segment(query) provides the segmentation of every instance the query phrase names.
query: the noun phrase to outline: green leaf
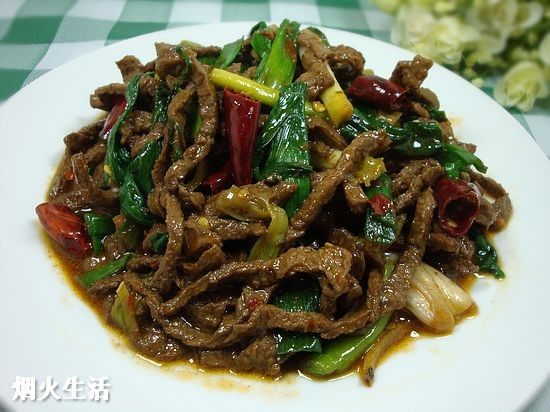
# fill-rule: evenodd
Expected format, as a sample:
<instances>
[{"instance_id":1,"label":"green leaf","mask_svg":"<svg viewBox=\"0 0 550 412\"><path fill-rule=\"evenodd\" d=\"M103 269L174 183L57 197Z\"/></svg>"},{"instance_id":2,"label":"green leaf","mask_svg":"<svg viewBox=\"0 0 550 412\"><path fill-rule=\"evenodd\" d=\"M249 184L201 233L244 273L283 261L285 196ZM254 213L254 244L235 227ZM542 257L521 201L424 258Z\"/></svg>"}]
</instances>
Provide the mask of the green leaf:
<instances>
[{"instance_id":1,"label":"green leaf","mask_svg":"<svg viewBox=\"0 0 550 412\"><path fill-rule=\"evenodd\" d=\"M446 173L449 177L456 178L460 178L460 172L465 171L472 165L479 171L483 173L487 172L487 168L481 159L480 159L472 153L461 147L453 144L445 143L443 145L443 150L435 157L445 169Z\"/></svg>"},{"instance_id":2,"label":"green leaf","mask_svg":"<svg viewBox=\"0 0 550 412\"><path fill-rule=\"evenodd\" d=\"M394 210L389 210L383 215L377 215L371 206L368 206L365 217L364 235L367 240L377 243L387 245L394 243L397 237L397 222ZM366 188L365 192L369 200L374 198L378 194L383 196L392 201L392 193L391 191L392 181L388 174L384 173L377 179L376 183Z\"/></svg>"},{"instance_id":3,"label":"green leaf","mask_svg":"<svg viewBox=\"0 0 550 412\"><path fill-rule=\"evenodd\" d=\"M289 22L286 18L280 25L274 38L268 53L262 59L255 73L254 79L259 82L275 89L279 89L283 86L290 84L293 79L296 66L297 56L296 40L299 32L299 23L295 22Z\"/></svg>"},{"instance_id":4,"label":"green leaf","mask_svg":"<svg viewBox=\"0 0 550 412\"><path fill-rule=\"evenodd\" d=\"M153 168L162 148L162 143L159 141L150 141L144 146L140 152L130 163L128 168L128 172L133 174L136 183L142 194L147 195L152 191L153 187L152 172Z\"/></svg>"},{"instance_id":5,"label":"green leaf","mask_svg":"<svg viewBox=\"0 0 550 412\"><path fill-rule=\"evenodd\" d=\"M151 236L150 243L151 241L151 246L153 250L156 254L161 255L165 253L166 248L168 241L168 233L164 232L158 232Z\"/></svg>"},{"instance_id":6,"label":"green leaf","mask_svg":"<svg viewBox=\"0 0 550 412\"><path fill-rule=\"evenodd\" d=\"M243 39L242 37L231 43L224 45L220 54L213 64L213 66L218 68L223 69L231 65L237 56L241 49L243 44Z\"/></svg>"},{"instance_id":7,"label":"green leaf","mask_svg":"<svg viewBox=\"0 0 550 412\"><path fill-rule=\"evenodd\" d=\"M129 82L125 91L126 107L124 111L120 116L109 132L107 140L107 150L105 158L105 164L108 170L109 180L116 182L122 182L126 169L130 160L130 154L128 150L120 144L120 140L117 136L119 128L122 123L133 109L139 93L139 81L144 74L136 74Z\"/></svg>"},{"instance_id":8,"label":"green leaf","mask_svg":"<svg viewBox=\"0 0 550 412\"><path fill-rule=\"evenodd\" d=\"M271 45L271 41L260 33L256 31L251 37L251 45L258 54L261 60L269 52Z\"/></svg>"},{"instance_id":9,"label":"green leaf","mask_svg":"<svg viewBox=\"0 0 550 412\"><path fill-rule=\"evenodd\" d=\"M184 80L186 79L189 73L190 69L190 60L188 55L185 49L181 45L177 45L176 50L182 59L184 63L184 68L183 66L182 70L178 76L179 80L183 81Z\"/></svg>"},{"instance_id":10,"label":"green leaf","mask_svg":"<svg viewBox=\"0 0 550 412\"><path fill-rule=\"evenodd\" d=\"M158 86L155 96L154 104L152 114L151 127L153 127L156 123L160 122L166 124L167 120L167 108L172 96L168 90L163 84Z\"/></svg>"},{"instance_id":11,"label":"green leaf","mask_svg":"<svg viewBox=\"0 0 550 412\"><path fill-rule=\"evenodd\" d=\"M346 124L339 129L339 131L346 139L351 140L355 139L360 134L368 131L381 130L379 129L385 130L392 141L396 143L403 142L406 138L406 131L403 129L392 125L383 119L377 116L373 109L359 109L358 107L354 107L352 117Z\"/></svg>"},{"instance_id":12,"label":"green leaf","mask_svg":"<svg viewBox=\"0 0 550 412\"><path fill-rule=\"evenodd\" d=\"M430 114L430 117L434 120L438 121L439 122L448 121L445 111L439 110L433 107L429 106L426 107L426 108Z\"/></svg>"},{"instance_id":13,"label":"green leaf","mask_svg":"<svg viewBox=\"0 0 550 412\"><path fill-rule=\"evenodd\" d=\"M330 47L330 44L326 36L322 31L317 28L310 26L306 28L311 31L317 35L321 40L324 46L325 45L326 47Z\"/></svg>"},{"instance_id":14,"label":"green leaf","mask_svg":"<svg viewBox=\"0 0 550 412\"><path fill-rule=\"evenodd\" d=\"M305 278L290 279L281 286L274 297L272 303L276 306L288 312L318 312L320 307L320 289L317 281L303 277ZM281 331L277 331L274 335L277 345L277 354L283 354L301 352L321 352L321 343L318 335L304 333Z\"/></svg>"},{"instance_id":15,"label":"green leaf","mask_svg":"<svg viewBox=\"0 0 550 412\"><path fill-rule=\"evenodd\" d=\"M371 346L378 337L385 330L392 313L383 316L370 326L362 336L342 336L332 340L323 343L322 352L315 354L307 354L302 359L299 367L301 371L318 376L326 376L345 371L352 367Z\"/></svg>"},{"instance_id":16,"label":"green leaf","mask_svg":"<svg viewBox=\"0 0 550 412\"><path fill-rule=\"evenodd\" d=\"M258 142L255 157L261 157L261 150L271 144L270 151L263 170L263 177L275 173L291 175L294 171L311 171L309 150L307 149L308 141L308 132L305 114L305 97L306 85L302 82L296 82L283 88L278 103L271 111Z\"/></svg>"},{"instance_id":17,"label":"green leaf","mask_svg":"<svg viewBox=\"0 0 550 412\"><path fill-rule=\"evenodd\" d=\"M493 274L496 279L501 279L505 277L505 275L498 263L498 256L496 250L489 242L482 229L478 225L474 225L470 230L469 237L474 241L475 245L474 261L479 267L481 271Z\"/></svg>"},{"instance_id":18,"label":"green leaf","mask_svg":"<svg viewBox=\"0 0 550 412\"><path fill-rule=\"evenodd\" d=\"M98 281L113 275L125 268L128 261L134 254L129 253L105 265L92 269L84 274L80 277L80 281L88 288L92 286Z\"/></svg>"},{"instance_id":19,"label":"green leaf","mask_svg":"<svg viewBox=\"0 0 550 412\"><path fill-rule=\"evenodd\" d=\"M310 178L308 174L302 174L298 176L284 176L284 180L288 182L295 183L299 186L297 188L288 201L285 203L284 208L288 217L291 218L294 214L302 205L304 201L309 195L311 191L311 187Z\"/></svg>"},{"instance_id":20,"label":"green leaf","mask_svg":"<svg viewBox=\"0 0 550 412\"><path fill-rule=\"evenodd\" d=\"M250 36L257 32L257 31L261 31L266 29L268 27L265 21L259 21L258 23L253 26L249 32L249 34Z\"/></svg>"},{"instance_id":21,"label":"green leaf","mask_svg":"<svg viewBox=\"0 0 550 412\"><path fill-rule=\"evenodd\" d=\"M151 226L156 220L155 216L149 212L146 206L146 202L137 185L132 174L127 172L122 185L120 188L120 200L121 212L126 216L132 219L138 223L145 226Z\"/></svg>"},{"instance_id":22,"label":"green leaf","mask_svg":"<svg viewBox=\"0 0 550 412\"><path fill-rule=\"evenodd\" d=\"M84 219L87 230L90 237L94 254L100 253L103 249L103 240L106 236L115 232L115 226L111 216L106 216L93 213L84 213Z\"/></svg>"},{"instance_id":23,"label":"green leaf","mask_svg":"<svg viewBox=\"0 0 550 412\"><path fill-rule=\"evenodd\" d=\"M407 122L403 125L404 133L407 137L403 142L392 145L391 151L399 155L407 157L423 157L432 156L440 152L443 148L442 133L438 124L431 121L423 122L416 120Z\"/></svg>"}]
</instances>

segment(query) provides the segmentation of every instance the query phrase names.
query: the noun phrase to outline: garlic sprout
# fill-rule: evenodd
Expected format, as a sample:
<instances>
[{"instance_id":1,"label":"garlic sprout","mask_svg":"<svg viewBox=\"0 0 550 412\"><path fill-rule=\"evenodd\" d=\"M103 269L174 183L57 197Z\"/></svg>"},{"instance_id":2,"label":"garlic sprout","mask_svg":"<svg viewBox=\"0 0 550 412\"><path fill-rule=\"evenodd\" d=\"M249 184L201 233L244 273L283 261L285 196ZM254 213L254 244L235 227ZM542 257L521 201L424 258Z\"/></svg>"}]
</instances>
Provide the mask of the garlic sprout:
<instances>
[{"instance_id":1,"label":"garlic sprout","mask_svg":"<svg viewBox=\"0 0 550 412\"><path fill-rule=\"evenodd\" d=\"M414 273L411 280L411 286L407 293L406 302L406 308L414 315L425 325L437 332L443 333L452 331L456 325L455 317L466 311L473 303L472 297L453 281L434 268L422 262L417 268Z\"/></svg>"}]
</instances>

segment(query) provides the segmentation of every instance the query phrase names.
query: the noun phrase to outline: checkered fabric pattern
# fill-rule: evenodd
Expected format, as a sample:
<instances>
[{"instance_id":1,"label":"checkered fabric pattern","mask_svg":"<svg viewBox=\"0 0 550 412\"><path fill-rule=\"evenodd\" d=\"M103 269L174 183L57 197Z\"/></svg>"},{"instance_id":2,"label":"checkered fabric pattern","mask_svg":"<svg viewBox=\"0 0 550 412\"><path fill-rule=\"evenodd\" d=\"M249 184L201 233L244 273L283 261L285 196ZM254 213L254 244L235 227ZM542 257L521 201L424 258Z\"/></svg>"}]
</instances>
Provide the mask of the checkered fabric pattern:
<instances>
[{"instance_id":1,"label":"checkered fabric pattern","mask_svg":"<svg viewBox=\"0 0 550 412\"><path fill-rule=\"evenodd\" d=\"M43 0L0 0L0 103L39 76L69 60L112 43L139 35L168 28L204 23L247 20L252 21L267 20L278 22L287 17L307 24L320 25L355 32L389 42L392 18L379 11L367 0ZM529 114L511 112L533 136L549 157L550 155L550 98ZM550 410L550 383L528 410L533 411ZM492 87L485 87L485 91L492 95Z\"/></svg>"}]
</instances>

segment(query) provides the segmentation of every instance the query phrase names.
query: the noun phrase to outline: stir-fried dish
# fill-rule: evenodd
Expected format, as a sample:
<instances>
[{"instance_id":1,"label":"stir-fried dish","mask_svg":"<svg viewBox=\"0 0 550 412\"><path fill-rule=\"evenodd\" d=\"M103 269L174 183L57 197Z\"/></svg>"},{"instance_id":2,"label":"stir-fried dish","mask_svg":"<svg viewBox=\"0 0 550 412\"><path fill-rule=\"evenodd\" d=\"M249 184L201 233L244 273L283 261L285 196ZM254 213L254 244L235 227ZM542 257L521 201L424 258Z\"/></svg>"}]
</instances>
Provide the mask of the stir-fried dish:
<instances>
[{"instance_id":1,"label":"stir-fried dish","mask_svg":"<svg viewBox=\"0 0 550 412\"><path fill-rule=\"evenodd\" d=\"M457 280L478 272L504 277L488 234L504 227L512 212L507 190L484 174L488 168L475 154L476 146L458 141L435 93L422 85L433 62L420 56L398 62L389 80L365 70L365 56L347 45L332 45L320 30L285 20L278 26L259 23L246 35L219 48L185 41L175 45L156 43L157 59L144 64L132 55L117 61L123 81L100 87L90 97L91 107L108 112L108 116L64 137L66 151L45 203L36 208L40 221L61 254L69 257L78 274L74 278L109 322L119 328L137 352L159 361L190 359L202 366L274 376L291 367L310 375L332 376L358 365L365 383L372 384L375 367L389 347L410 334L412 320L437 333L448 333L474 302Z\"/></svg>"}]
</instances>

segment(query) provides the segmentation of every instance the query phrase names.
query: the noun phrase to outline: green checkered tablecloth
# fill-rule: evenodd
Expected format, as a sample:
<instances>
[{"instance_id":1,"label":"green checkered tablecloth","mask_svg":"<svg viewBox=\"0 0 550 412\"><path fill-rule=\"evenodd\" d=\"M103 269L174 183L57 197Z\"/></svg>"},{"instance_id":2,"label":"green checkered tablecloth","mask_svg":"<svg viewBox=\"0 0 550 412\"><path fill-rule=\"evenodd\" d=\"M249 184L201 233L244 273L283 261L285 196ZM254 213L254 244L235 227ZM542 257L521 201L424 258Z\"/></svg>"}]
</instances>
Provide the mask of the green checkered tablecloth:
<instances>
[{"instance_id":1,"label":"green checkered tablecloth","mask_svg":"<svg viewBox=\"0 0 550 412\"><path fill-rule=\"evenodd\" d=\"M392 18L380 12L367 0L189 0L0 0L0 102L7 99L27 84L48 71L75 57L118 41L153 31L201 23L250 20L254 21L263 20L280 21L285 17L309 24L320 25L359 33L389 42ZM550 98L540 104L528 115L512 113L534 137L546 154L550 157ZM550 383L527 410L532 411L550 411Z\"/></svg>"}]
</instances>

